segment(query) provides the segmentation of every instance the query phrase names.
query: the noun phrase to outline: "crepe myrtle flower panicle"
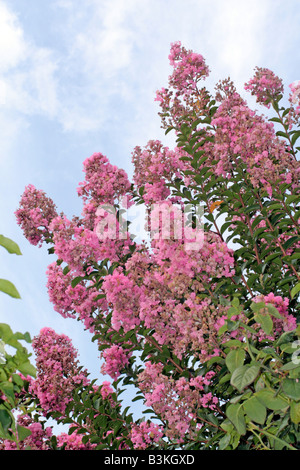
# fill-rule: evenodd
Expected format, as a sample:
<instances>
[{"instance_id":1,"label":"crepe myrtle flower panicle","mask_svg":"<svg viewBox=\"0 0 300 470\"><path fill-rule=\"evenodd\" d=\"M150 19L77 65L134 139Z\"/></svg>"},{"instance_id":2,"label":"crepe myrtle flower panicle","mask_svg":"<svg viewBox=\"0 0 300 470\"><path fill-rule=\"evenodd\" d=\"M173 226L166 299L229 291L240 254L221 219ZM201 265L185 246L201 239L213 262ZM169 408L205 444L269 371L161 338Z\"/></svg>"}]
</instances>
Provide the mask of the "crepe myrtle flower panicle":
<instances>
[{"instance_id":1,"label":"crepe myrtle flower panicle","mask_svg":"<svg viewBox=\"0 0 300 470\"><path fill-rule=\"evenodd\" d=\"M107 374L115 380L120 376L121 372L129 363L129 358L132 354L127 352L120 346L115 344L108 348L103 351L101 356L105 361L101 367L101 371L103 374Z\"/></svg>"},{"instance_id":2,"label":"crepe myrtle flower panicle","mask_svg":"<svg viewBox=\"0 0 300 470\"><path fill-rule=\"evenodd\" d=\"M209 75L209 69L205 62L203 56L185 48L184 48L179 41L171 44L169 58L170 64L173 68L173 72L169 77L168 84L168 88L163 88L156 92L155 101L158 101L161 111L159 114L162 120L162 127L167 128L171 126L176 128L182 124L182 118L187 115L195 117L207 113L206 105L211 99L210 94L205 87L199 88L198 83Z\"/></svg>"},{"instance_id":3,"label":"crepe myrtle flower panicle","mask_svg":"<svg viewBox=\"0 0 300 470\"><path fill-rule=\"evenodd\" d=\"M50 223L57 215L56 207L51 198L47 197L44 191L36 189L33 185L26 186L23 194L20 200L19 208L15 212L16 219L22 230L26 239L33 245L41 246L44 241L51 236Z\"/></svg>"},{"instance_id":4,"label":"crepe myrtle flower panicle","mask_svg":"<svg viewBox=\"0 0 300 470\"><path fill-rule=\"evenodd\" d=\"M49 441L52 435L52 429L50 426L44 427L42 423L37 421L37 422L31 417L27 415L19 415L17 418L17 425L28 429L31 434L23 440L18 442L18 446L16 442L9 440L4 440L0 445L0 450L50 450L50 443Z\"/></svg>"},{"instance_id":5,"label":"crepe myrtle flower panicle","mask_svg":"<svg viewBox=\"0 0 300 470\"><path fill-rule=\"evenodd\" d=\"M277 101L283 93L284 91L282 80L273 73L270 69L264 68L256 67L256 71L254 76L249 82L245 84L245 89L250 91L252 95L256 96L257 102L264 105L268 108L270 107L270 103L272 100Z\"/></svg>"},{"instance_id":6,"label":"crepe myrtle flower panicle","mask_svg":"<svg viewBox=\"0 0 300 470\"><path fill-rule=\"evenodd\" d=\"M157 424L150 422L146 422L142 421L139 425L134 423L132 426L130 437L135 449L138 450L144 450L159 442L164 436L163 427Z\"/></svg>"},{"instance_id":7,"label":"crepe myrtle flower panicle","mask_svg":"<svg viewBox=\"0 0 300 470\"><path fill-rule=\"evenodd\" d=\"M138 375L139 389L145 394L146 406L150 406L167 424L165 431L165 435L171 439L176 439L178 443L182 442L184 438L187 434L192 434L197 420L197 410L203 408L215 409L219 400L210 393L206 393L204 385L210 385L215 373L210 371L204 376L200 376L189 380L183 377L176 380L163 374L163 364L160 363L154 364L149 361L145 364L145 370Z\"/></svg>"},{"instance_id":8,"label":"crepe myrtle flower panicle","mask_svg":"<svg viewBox=\"0 0 300 470\"><path fill-rule=\"evenodd\" d=\"M83 162L85 177L85 181L79 184L78 193L85 201L92 199L96 200L99 204L106 203L114 203L115 198L125 194L129 191L131 186L125 171L110 163L107 157L100 153L95 153Z\"/></svg>"},{"instance_id":9,"label":"crepe myrtle flower panicle","mask_svg":"<svg viewBox=\"0 0 300 470\"><path fill-rule=\"evenodd\" d=\"M114 392L113 388L111 387L111 383L108 381L103 381L100 387L100 389L101 395L103 399L110 399L112 395Z\"/></svg>"},{"instance_id":10,"label":"crepe myrtle flower panicle","mask_svg":"<svg viewBox=\"0 0 300 470\"><path fill-rule=\"evenodd\" d=\"M143 196L145 204L157 203L165 200L170 196L170 191L167 184L182 176L184 170L190 169L189 164L180 159L187 154L179 147L176 147L172 150L165 146L158 140L150 140L144 148L136 146L132 154L132 162L134 166L134 172L133 179L134 183L137 188L144 187Z\"/></svg>"},{"instance_id":11,"label":"crepe myrtle flower panicle","mask_svg":"<svg viewBox=\"0 0 300 470\"><path fill-rule=\"evenodd\" d=\"M75 431L70 434L63 432L59 435L57 437L57 443L58 447L68 451L73 450L93 450L96 446L98 444L83 443L83 434L80 434Z\"/></svg>"},{"instance_id":12,"label":"crepe myrtle flower panicle","mask_svg":"<svg viewBox=\"0 0 300 470\"><path fill-rule=\"evenodd\" d=\"M102 286L102 288L107 297L108 302L112 304L112 325L115 330L119 331L122 326L126 333L140 324L139 311L139 304L140 288L119 269L115 269L113 274L106 276Z\"/></svg>"},{"instance_id":13,"label":"crepe myrtle flower panicle","mask_svg":"<svg viewBox=\"0 0 300 470\"><path fill-rule=\"evenodd\" d=\"M47 277L47 286L49 298L54 307L54 310L60 314L64 318L77 318L83 322L86 329L94 333L94 312L98 311L106 312L107 308L107 304L106 299L103 298L99 299L99 290L90 283L86 284L83 282L79 283L74 287L72 287L71 283L74 276L71 271L64 274L63 267L54 262L48 266L46 273Z\"/></svg>"},{"instance_id":14,"label":"crepe myrtle flower panicle","mask_svg":"<svg viewBox=\"0 0 300 470\"><path fill-rule=\"evenodd\" d=\"M188 50L182 46L180 41L174 43L172 42L169 57L170 65L174 68L173 72L169 79L170 85L177 89L180 93L189 95L195 88L196 90L197 83L200 79L205 78L209 75L209 70L202 55L195 53L192 50Z\"/></svg>"},{"instance_id":15,"label":"crepe myrtle flower panicle","mask_svg":"<svg viewBox=\"0 0 300 470\"><path fill-rule=\"evenodd\" d=\"M36 356L37 379L31 383L30 389L32 393L37 396L45 413L52 411L57 411L63 414L67 405L72 399L72 391L81 384L85 386L89 384L88 375L86 370L82 370L78 363L77 352L73 346L70 339L65 335L58 335L52 328L43 328L38 336L33 339L32 346Z\"/></svg>"},{"instance_id":16,"label":"crepe myrtle flower panicle","mask_svg":"<svg viewBox=\"0 0 300 470\"><path fill-rule=\"evenodd\" d=\"M87 263L92 262L96 262L101 259L99 240L97 236L93 231L86 228L81 219L74 217L70 220L63 214L54 218L51 223L50 228L53 233L54 251L58 258L62 260L78 275L84 275L84 271L83 266Z\"/></svg>"},{"instance_id":17,"label":"crepe myrtle flower panicle","mask_svg":"<svg viewBox=\"0 0 300 470\"><path fill-rule=\"evenodd\" d=\"M289 99L290 102L295 109L295 113L296 115L300 115L300 80L294 82L289 85L291 91Z\"/></svg>"},{"instance_id":18,"label":"crepe myrtle flower panicle","mask_svg":"<svg viewBox=\"0 0 300 470\"><path fill-rule=\"evenodd\" d=\"M287 331L291 331L295 329L297 325L297 320L293 315L289 313L289 300L287 297L283 299L280 295L276 295L272 292L267 295L261 295L257 296L252 300L257 303L262 302L266 304L266 305L270 304L276 308L280 314L281 318L276 318L271 315L273 321L275 334L280 335Z\"/></svg>"},{"instance_id":19,"label":"crepe myrtle flower panicle","mask_svg":"<svg viewBox=\"0 0 300 470\"><path fill-rule=\"evenodd\" d=\"M271 198L274 185L281 183L291 183L296 187L299 183L299 162L295 162L294 158L287 150L286 144L276 136L273 123L266 121L264 117L251 110L237 92L223 100L213 117L212 124L215 128L213 153L216 161L215 174L231 179L236 167L245 166L251 184L256 188L263 186Z\"/></svg>"}]
</instances>

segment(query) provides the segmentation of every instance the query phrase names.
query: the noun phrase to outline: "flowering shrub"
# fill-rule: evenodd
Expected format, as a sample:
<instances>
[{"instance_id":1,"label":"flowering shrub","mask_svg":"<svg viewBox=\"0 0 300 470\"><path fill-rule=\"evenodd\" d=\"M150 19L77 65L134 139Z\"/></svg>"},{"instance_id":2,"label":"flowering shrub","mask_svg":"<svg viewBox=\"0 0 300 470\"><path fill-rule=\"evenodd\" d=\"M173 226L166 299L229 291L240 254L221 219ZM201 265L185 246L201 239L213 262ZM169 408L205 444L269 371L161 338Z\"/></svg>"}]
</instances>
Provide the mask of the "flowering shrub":
<instances>
[{"instance_id":1,"label":"flowering shrub","mask_svg":"<svg viewBox=\"0 0 300 470\"><path fill-rule=\"evenodd\" d=\"M300 200L298 147L299 129L299 85L292 83L288 109L281 105L284 89L281 79L268 69L257 68L253 77L245 86L261 105L274 110L275 116L269 119L250 109L229 78L219 82L213 95L202 83L210 72L204 58L176 42L172 44L169 59L172 70L167 87L156 93L164 132L175 132L176 146L171 150L155 139L133 150L134 177L131 184L125 172L111 165L105 156L97 152L84 162L85 178L77 190L83 202L82 215L69 220L64 214L57 215L53 201L30 185L25 191L15 216L31 244L50 243L49 253L58 256L47 270L49 297L59 315L80 320L98 346L101 360L98 371L110 375L111 381L97 384L79 364L69 339L45 327L32 342L37 356L37 375L22 394L22 400L35 411L36 423L47 416L70 425L69 435L53 436L47 431L49 449L251 449L300 449L300 366L298 358L299 337L300 247ZM150 234L149 241L138 242L130 232L130 223L124 219L124 199L127 207L144 204L147 210L145 225ZM136 391L133 401L142 400L151 416L135 418L120 398L123 387L134 386ZM39 440L43 449L44 437Z\"/></svg>"}]
</instances>

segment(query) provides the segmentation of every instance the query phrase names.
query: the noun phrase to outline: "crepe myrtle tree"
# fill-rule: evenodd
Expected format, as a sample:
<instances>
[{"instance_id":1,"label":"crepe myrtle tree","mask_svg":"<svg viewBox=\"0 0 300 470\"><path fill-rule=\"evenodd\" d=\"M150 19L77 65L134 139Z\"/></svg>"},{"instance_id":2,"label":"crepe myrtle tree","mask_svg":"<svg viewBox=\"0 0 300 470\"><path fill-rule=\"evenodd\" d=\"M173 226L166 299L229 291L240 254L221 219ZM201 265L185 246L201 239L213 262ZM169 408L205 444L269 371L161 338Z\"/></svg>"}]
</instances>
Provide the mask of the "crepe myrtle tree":
<instances>
[{"instance_id":1,"label":"crepe myrtle tree","mask_svg":"<svg viewBox=\"0 0 300 470\"><path fill-rule=\"evenodd\" d=\"M123 170L111 164L106 156L96 152L84 161L84 179L76 190L84 205L81 215L70 218L59 212L51 199L32 185L26 187L16 213L17 221L30 243L39 246L45 243L54 259L47 269L49 297L59 315L81 321L100 351L99 374L109 374L111 382L94 380L79 363L70 339L46 327L33 340L37 371L24 392L23 424L33 419L44 434L43 419L51 418L70 426L68 434L40 439L41 447L51 449L93 449L298 450L300 446L300 337L298 296L300 291L300 207L298 146L300 83L292 83L285 107L283 81L268 69L256 68L253 77L245 86L268 116L250 109L229 78L218 82L213 92L204 87L209 70L203 57L176 42L171 45L169 59L172 70L167 86L156 92L162 128L175 134L176 144L172 150L156 139L132 151L134 171L132 183ZM142 205L145 209L149 239L140 242L132 233L126 212ZM133 416L134 402L125 408L120 394L129 386L135 387L136 394L132 401L142 400L145 408L138 419Z\"/></svg>"}]
</instances>

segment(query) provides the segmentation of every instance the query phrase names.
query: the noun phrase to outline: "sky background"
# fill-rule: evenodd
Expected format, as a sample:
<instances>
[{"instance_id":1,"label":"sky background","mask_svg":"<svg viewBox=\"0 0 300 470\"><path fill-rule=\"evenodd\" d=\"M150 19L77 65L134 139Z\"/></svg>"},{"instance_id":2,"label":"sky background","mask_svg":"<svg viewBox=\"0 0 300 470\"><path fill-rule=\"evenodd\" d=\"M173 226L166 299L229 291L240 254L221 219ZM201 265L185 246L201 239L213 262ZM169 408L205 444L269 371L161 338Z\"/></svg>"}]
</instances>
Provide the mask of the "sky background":
<instances>
[{"instance_id":1,"label":"sky background","mask_svg":"<svg viewBox=\"0 0 300 470\"><path fill-rule=\"evenodd\" d=\"M258 107L242 87L250 79L256 66L269 68L283 79L288 97L288 85L300 77L299 65L300 53L300 0L87 0L52 0L48 2L37 0L0 0L0 233L15 240L21 248L22 256L9 255L4 249L0 249L0 277L13 281L23 298L19 301L0 293L0 322L9 323L14 331L29 332L33 338L45 325L68 335L79 352L80 362L101 382L99 355L95 344L90 342L91 334L84 331L82 324L70 319L64 319L54 311L48 299L45 270L55 257L49 256L46 247L39 248L29 245L16 223L14 213L26 185L31 184L44 191L67 216L80 215L82 206L76 192L79 182L84 179L82 162L95 152L100 152L132 176L131 153L136 145L145 146L150 139L161 139L165 145L173 145L171 134L166 137L160 126L158 103L154 101L156 90L166 86L171 70L168 59L171 42L180 41L185 47L203 55L211 71L207 86L213 92L216 82L229 76L235 83L238 90L252 107Z\"/></svg>"}]
</instances>

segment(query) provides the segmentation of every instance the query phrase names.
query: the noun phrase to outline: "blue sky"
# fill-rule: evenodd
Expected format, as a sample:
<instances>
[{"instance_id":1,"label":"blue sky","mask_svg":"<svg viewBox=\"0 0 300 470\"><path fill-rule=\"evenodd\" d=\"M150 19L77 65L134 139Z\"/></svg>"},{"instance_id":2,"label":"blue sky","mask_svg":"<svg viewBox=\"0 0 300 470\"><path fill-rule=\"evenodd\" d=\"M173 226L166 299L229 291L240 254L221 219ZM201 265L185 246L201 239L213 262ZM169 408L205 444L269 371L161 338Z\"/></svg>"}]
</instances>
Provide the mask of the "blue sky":
<instances>
[{"instance_id":1,"label":"blue sky","mask_svg":"<svg viewBox=\"0 0 300 470\"><path fill-rule=\"evenodd\" d=\"M207 83L211 91L218 80L230 76L243 96L254 106L248 94L243 91L243 84L252 76L255 66L268 67L283 79L288 94L288 84L299 79L300 39L300 9L298 0L184 0L87 0L80 2L73 0L53 0L47 3L36 0L0 0L0 211L1 217L0 232L16 241L24 255L17 257L0 250L0 277L12 280L21 293L22 300L14 300L3 294L0 298L0 321L9 323L14 330L30 332L33 337L42 327L48 326L68 335L79 352L81 363L88 368L92 376L101 380L98 353L95 345L90 343L90 334L84 331L82 325L69 319L64 321L54 310L48 299L45 270L54 259L48 255L46 248L37 249L29 244L16 224L14 213L25 186L30 183L43 190L54 200L59 210L70 216L81 214L81 202L75 190L83 178L82 162L94 152L102 152L115 164L132 174L131 153L136 145L144 145L151 139L160 139L167 145L173 145L173 138L161 131L157 104L154 100L156 90L166 85L170 71L168 56L171 42L180 41L186 47L202 54L212 71Z\"/></svg>"}]
</instances>

